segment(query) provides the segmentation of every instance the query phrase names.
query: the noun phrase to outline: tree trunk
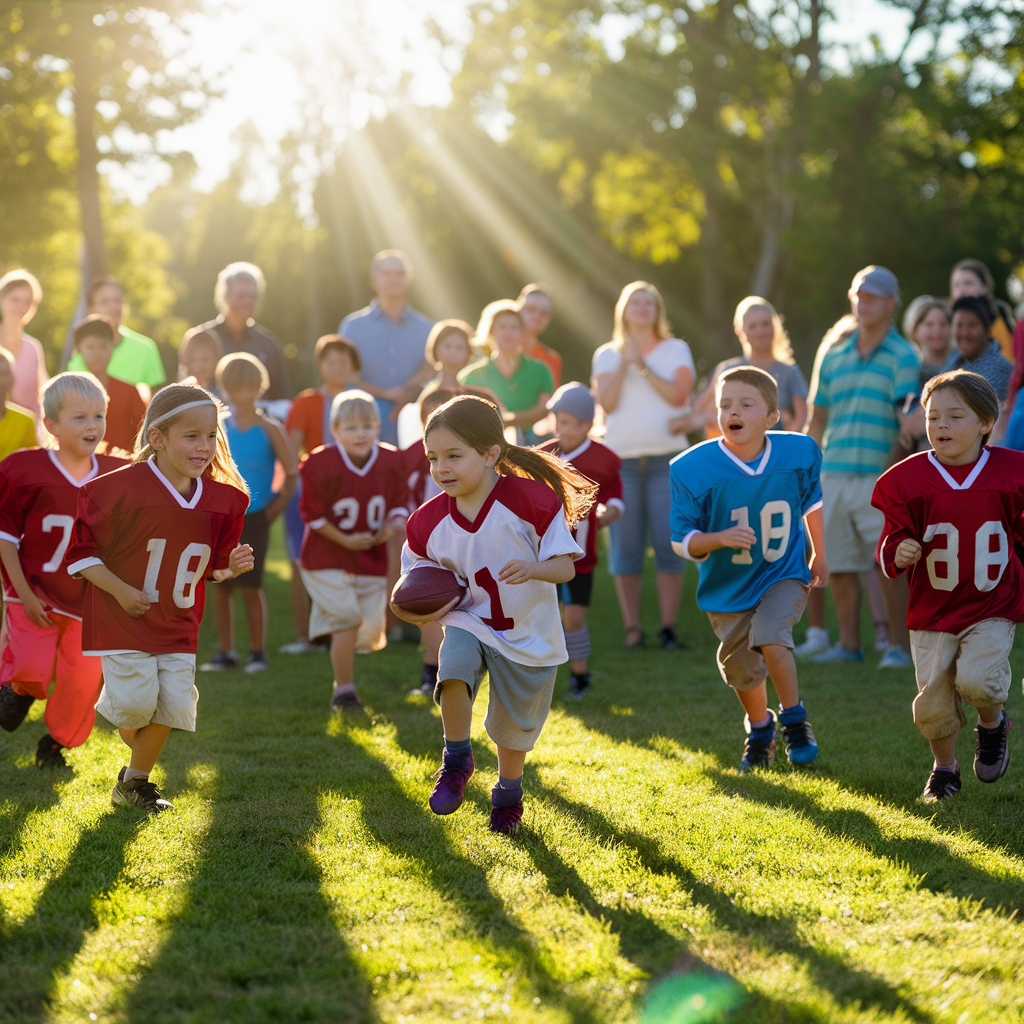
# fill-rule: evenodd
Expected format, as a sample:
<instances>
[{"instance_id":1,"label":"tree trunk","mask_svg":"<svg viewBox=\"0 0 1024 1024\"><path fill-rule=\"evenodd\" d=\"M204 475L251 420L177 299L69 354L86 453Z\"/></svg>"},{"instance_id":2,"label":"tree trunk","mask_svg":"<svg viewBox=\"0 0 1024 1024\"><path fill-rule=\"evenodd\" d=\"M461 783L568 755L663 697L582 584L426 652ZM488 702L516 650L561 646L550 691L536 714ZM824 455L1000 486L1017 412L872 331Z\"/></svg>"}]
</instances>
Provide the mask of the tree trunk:
<instances>
[{"instance_id":1,"label":"tree trunk","mask_svg":"<svg viewBox=\"0 0 1024 1024\"><path fill-rule=\"evenodd\" d=\"M78 155L78 166L77 170L81 220L86 252L87 273L90 278L107 276L109 269L100 201L100 181L97 167L99 155L94 136L94 128L96 95L95 91L96 77L91 56L77 62L74 68L74 104L76 140Z\"/></svg>"},{"instance_id":2,"label":"tree trunk","mask_svg":"<svg viewBox=\"0 0 1024 1024\"><path fill-rule=\"evenodd\" d=\"M725 357L731 349L731 333L725 317L725 292L723 278L724 259L723 255L721 225L715 197L708 193L705 198L706 208L701 227L699 246L701 257L701 313L705 328L705 350L715 363Z\"/></svg>"}]
</instances>

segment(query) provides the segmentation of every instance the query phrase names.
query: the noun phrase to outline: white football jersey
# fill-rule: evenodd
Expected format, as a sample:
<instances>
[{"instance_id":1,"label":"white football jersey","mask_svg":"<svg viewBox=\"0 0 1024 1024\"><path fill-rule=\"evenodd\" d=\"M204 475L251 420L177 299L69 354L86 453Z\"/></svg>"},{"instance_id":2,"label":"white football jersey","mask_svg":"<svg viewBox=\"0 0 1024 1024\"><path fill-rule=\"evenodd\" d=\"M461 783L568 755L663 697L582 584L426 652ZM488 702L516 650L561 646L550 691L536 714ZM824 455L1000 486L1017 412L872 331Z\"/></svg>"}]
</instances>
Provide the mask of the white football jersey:
<instances>
[{"instance_id":1,"label":"white football jersey","mask_svg":"<svg viewBox=\"0 0 1024 1024\"><path fill-rule=\"evenodd\" d=\"M575 559L584 555L566 525L563 507L557 495L543 482L505 475L498 480L475 520L470 522L458 511L455 500L444 493L425 503L409 517L402 559L403 574L420 564L434 563L454 572L469 591L460 605L441 620L444 625L463 628L516 664L540 667L560 665L568 659L560 617L555 584L534 580L516 585L497 581L502 568L511 560L543 561L566 553Z\"/></svg>"}]
</instances>

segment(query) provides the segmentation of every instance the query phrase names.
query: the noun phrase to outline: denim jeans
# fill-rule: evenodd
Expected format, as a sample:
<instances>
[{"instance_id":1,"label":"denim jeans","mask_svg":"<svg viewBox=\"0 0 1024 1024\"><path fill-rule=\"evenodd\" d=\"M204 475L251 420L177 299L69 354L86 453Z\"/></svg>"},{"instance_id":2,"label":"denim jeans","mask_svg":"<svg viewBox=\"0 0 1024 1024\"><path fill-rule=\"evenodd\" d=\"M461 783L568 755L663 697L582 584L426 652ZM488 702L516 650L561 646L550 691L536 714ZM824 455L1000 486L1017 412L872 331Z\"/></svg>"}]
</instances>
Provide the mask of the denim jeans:
<instances>
[{"instance_id":1,"label":"denim jeans","mask_svg":"<svg viewBox=\"0 0 1024 1024\"><path fill-rule=\"evenodd\" d=\"M613 575L637 575L643 573L648 531L654 550L657 572L680 573L685 569L684 559L674 553L671 546L670 508L671 498L669 464L674 454L623 459L621 470L625 511L611 526L611 571Z\"/></svg>"}]
</instances>

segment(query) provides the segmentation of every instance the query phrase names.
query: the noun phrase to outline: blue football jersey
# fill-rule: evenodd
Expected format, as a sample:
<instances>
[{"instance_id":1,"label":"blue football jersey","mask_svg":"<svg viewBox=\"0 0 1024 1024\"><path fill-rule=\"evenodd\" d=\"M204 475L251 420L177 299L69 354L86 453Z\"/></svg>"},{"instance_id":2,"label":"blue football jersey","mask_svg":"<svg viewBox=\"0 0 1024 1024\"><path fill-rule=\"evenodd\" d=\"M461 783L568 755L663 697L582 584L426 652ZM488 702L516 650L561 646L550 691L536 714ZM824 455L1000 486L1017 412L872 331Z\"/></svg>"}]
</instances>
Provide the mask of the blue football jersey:
<instances>
[{"instance_id":1,"label":"blue football jersey","mask_svg":"<svg viewBox=\"0 0 1024 1024\"><path fill-rule=\"evenodd\" d=\"M803 516L822 505L820 474L822 455L817 443L806 434L768 431L764 451L753 463L745 463L728 450L722 439L708 440L680 454L671 462L671 539L676 550L698 563L699 579L697 598L700 609L710 612L740 612L755 607L772 584L790 578L809 584ZM722 531L739 524L751 527L758 538L750 550L721 548L698 560L688 554L688 535Z\"/></svg>"}]
</instances>

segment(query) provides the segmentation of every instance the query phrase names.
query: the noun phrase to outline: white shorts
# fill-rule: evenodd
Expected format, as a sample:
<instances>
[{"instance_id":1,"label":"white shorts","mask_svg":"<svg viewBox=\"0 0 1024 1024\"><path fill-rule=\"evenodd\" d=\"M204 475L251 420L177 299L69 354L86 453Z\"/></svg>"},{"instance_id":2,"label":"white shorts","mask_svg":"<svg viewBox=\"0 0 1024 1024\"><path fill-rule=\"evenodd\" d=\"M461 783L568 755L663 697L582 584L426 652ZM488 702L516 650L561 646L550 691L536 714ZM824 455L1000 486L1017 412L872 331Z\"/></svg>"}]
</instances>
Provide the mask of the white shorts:
<instances>
[{"instance_id":1,"label":"white shorts","mask_svg":"<svg viewBox=\"0 0 1024 1024\"><path fill-rule=\"evenodd\" d=\"M312 603L308 634L311 639L333 633L357 629L356 650L363 653L381 650L386 644L387 581L385 577L356 575L340 569L301 570L302 578Z\"/></svg>"},{"instance_id":2,"label":"white shorts","mask_svg":"<svg viewBox=\"0 0 1024 1024\"><path fill-rule=\"evenodd\" d=\"M828 564L831 573L857 573L868 572L875 568L875 550L885 523L884 514L870 504L877 476L871 474L821 473L821 482L823 497L823 525Z\"/></svg>"},{"instance_id":3,"label":"white shorts","mask_svg":"<svg viewBox=\"0 0 1024 1024\"><path fill-rule=\"evenodd\" d=\"M919 692L913 704L914 721L924 737L931 740L941 739L955 733L966 724L963 703L982 709L1002 706L1007 699L1012 679L1009 658L1014 639L1015 624L1005 619L994 618L981 621L958 634L935 631L911 631L910 636Z\"/></svg>"},{"instance_id":4,"label":"white shorts","mask_svg":"<svg viewBox=\"0 0 1024 1024\"><path fill-rule=\"evenodd\" d=\"M95 710L118 728L137 729L153 723L195 732L198 692L195 686L196 658L194 654L177 653L156 655L140 652L102 655L103 685Z\"/></svg>"}]
</instances>

